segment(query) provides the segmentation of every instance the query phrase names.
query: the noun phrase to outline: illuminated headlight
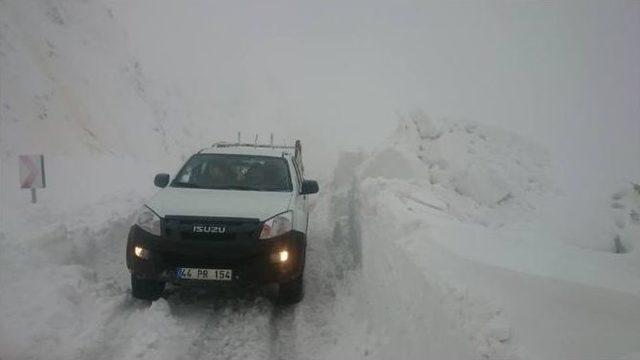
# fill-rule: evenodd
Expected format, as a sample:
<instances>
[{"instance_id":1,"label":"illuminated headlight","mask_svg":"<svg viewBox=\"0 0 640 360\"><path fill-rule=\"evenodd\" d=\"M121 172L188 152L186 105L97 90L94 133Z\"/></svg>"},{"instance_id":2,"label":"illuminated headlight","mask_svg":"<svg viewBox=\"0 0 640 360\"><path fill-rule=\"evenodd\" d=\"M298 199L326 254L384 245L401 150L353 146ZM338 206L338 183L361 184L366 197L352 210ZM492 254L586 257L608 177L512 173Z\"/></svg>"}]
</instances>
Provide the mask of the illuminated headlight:
<instances>
[{"instance_id":1,"label":"illuminated headlight","mask_svg":"<svg viewBox=\"0 0 640 360\"><path fill-rule=\"evenodd\" d=\"M263 224L262 229L260 235L260 239L269 239L278 236L282 235L292 230L293 215L291 211L288 211L277 215L267 220Z\"/></svg>"},{"instance_id":2,"label":"illuminated headlight","mask_svg":"<svg viewBox=\"0 0 640 360\"><path fill-rule=\"evenodd\" d=\"M138 258L145 259L149 259L149 251L139 246L135 246L134 249L134 253Z\"/></svg>"},{"instance_id":3,"label":"illuminated headlight","mask_svg":"<svg viewBox=\"0 0 640 360\"><path fill-rule=\"evenodd\" d=\"M280 251L272 254L271 257L271 261L274 263L284 263L288 261L289 259L289 252L286 250L282 250Z\"/></svg>"},{"instance_id":4,"label":"illuminated headlight","mask_svg":"<svg viewBox=\"0 0 640 360\"><path fill-rule=\"evenodd\" d=\"M136 216L135 224L139 226L144 230L154 235L159 236L161 235L161 218L147 206L143 206L138 212Z\"/></svg>"},{"instance_id":5,"label":"illuminated headlight","mask_svg":"<svg viewBox=\"0 0 640 360\"><path fill-rule=\"evenodd\" d=\"M279 258L280 262L286 262L288 260L289 256L289 255L288 251L284 250L279 252Z\"/></svg>"}]
</instances>

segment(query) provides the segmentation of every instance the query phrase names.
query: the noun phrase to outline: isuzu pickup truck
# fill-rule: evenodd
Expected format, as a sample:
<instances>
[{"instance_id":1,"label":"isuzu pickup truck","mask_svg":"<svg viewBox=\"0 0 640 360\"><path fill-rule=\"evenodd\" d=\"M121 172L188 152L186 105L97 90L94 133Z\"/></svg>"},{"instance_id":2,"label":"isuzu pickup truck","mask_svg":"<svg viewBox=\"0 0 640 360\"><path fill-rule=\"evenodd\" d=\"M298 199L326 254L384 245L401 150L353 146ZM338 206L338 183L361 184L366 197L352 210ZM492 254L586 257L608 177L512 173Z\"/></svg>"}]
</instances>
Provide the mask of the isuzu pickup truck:
<instances>
[{"instance_id":1,"label":"isuzu pickup truck","mask_svg":"<svg viewBox=\"0 0 640 360\"><path fill-rule=\"evenodd\" d=\"M126 253L126 264L130 272L132 295L139 299L156 300L161 296L167 283L199 285L211 284L243 286L277 284L278 303L297 303L303 298L305 257L309 215L308 196L318 192L319 187L316 181L305 179L301 144L297 140L294 146L283 146L229 143L218 143L191 156L175 175L157 174L153 183L160 189L139 211L129 232Z\"/></svg>"}]
</instances>

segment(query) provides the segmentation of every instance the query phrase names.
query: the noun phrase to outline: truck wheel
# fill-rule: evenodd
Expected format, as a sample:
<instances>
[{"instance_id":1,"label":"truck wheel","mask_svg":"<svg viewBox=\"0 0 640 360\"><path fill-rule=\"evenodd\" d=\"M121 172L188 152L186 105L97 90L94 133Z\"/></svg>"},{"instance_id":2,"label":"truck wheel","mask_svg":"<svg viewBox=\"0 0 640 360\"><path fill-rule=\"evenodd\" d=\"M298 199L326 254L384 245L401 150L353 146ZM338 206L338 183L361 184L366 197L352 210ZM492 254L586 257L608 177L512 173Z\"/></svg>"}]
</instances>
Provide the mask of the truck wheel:
<instances>
[{"instance_id":1,"label":"truck wheel","mask_svg":"<svg viewBox=\"0 0 640 360\"><path fill-rule=\"evenodd\" d=\"M165 282L152 280L142 279L138 279L132 273L131 278L131 282L132 296L139 299L153 301L159 299L165 287Z\"/></svg>"},{"instance_id":2,"label":"truck wheel","mask_svg":"<svg viewBox=\"0 0 640 360\"><path fill-rule=\"evenodd\" d=\"M279 286L277 302L281 305L287 305L294 304L299 302L303 299L304 295L304 284L303 277L301 274L299 277L289 282L285 283L281 283Z\"/></svg>"}]
</instances>

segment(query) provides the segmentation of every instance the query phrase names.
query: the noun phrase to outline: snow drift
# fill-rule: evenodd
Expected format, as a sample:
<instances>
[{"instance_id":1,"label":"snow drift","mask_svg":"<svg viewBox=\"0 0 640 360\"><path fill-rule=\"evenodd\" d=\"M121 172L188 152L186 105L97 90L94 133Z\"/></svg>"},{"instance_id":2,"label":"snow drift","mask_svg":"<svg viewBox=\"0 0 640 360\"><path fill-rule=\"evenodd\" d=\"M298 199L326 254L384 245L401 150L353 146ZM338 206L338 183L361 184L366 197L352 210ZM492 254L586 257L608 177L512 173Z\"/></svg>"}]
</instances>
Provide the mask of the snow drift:
<instances>
[{"instance_id":1,"label":"snow drift","mask_svg":"<svg viewBox=\"0 0 640 360\"><path fill-rule=\"evenodd\" d=\"M595 237L607 232L606 252L593 245L603 239L577 239L562 228L562 222L547 216L568 209L574 212L574 219L580 219L581 209L571 206L556 188L549 176L549 161L545 151L531 142L501 130L466 121L432 120L419 111L401 119L397 130L385 144L368 156L360 155L363 160L356 168L358 189L358 216L362 231L365 276L390 254L396 254L387 271L393 272L408 262L414 268L389 276L395 280L407 277L407 272L422 274L413 280L440 299L450 317L471 342L476 356L484 358L544 359L555 358L636 358L640 349L635 341L640 335L640 269L634 244L640 233L637 223L637 194L632 188L613 194L611 209L601 209L602 213L610 212L618 233L596 228L597 224L580 223ZM615 250L613 234L617 234L619 252Z\"/></svg>"},{"instance_id":2,"label":"snow drift","mask_svg":"<svg viewBox=\"0 0 640 360\"><path fill-rule=\"evenodd\" d=\"M548 154L538 146L516 135L494 127L484 126L467 121L453 121L445 119L434 121L421 111L416 111L401 119L397 129L386 145L374 153L361 167L361 179L380 177L388 179L401 179L430 190L447 200L451 212L467 219L486 224L491 221L494 213L502 221L509 217L520 216L531 204L532 199L549 191L551 186L548 173L549 169Z\"/></svg>"},{"instance_id":3,"label":"snow drift","mask_svg":"<svg viewBox=\"0 0 640 360\"><path fill-rule=\"evenodd\" d=\"M620 190L611 196L612 219L616 234L614 238L614 252L619 253L625 253L632 252L640 260L640 250L637 249L640 245L640 185L636 184L632 184L626 189Z\"/></svg>"}]
</instances>

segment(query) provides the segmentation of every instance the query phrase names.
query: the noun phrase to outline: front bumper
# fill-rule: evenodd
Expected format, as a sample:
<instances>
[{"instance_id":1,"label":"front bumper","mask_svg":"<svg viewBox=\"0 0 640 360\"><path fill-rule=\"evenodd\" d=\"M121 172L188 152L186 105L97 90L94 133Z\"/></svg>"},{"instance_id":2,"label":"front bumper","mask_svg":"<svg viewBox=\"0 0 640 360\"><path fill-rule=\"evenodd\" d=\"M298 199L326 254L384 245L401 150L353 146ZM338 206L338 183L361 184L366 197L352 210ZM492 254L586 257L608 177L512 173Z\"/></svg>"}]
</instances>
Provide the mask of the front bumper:
<instances>
[{"instance_id":1,"label":"front bumper","mask_svg":"<svg viewBox=\"0 0 640 360\"><path fill-rule=\"evenodd\" d=\"M193 283L247 286L289 282L302 274L305 262L306 239L305 234L295 231L267 240L256 240L249 244L245 243L241 245L227 242L187 241L181 241L171 240L161 236L155 236L143 230L138 225L133 225L129 233L126 253L127 267L137 278L158 280L175 283ZM184 280L176 278L176 269L180 267L215 269L233 269L233 281L212 281ZM282 250L287 250L289 254L289 259L283 263L272 260L272 255ZM140 246L147 250L146 260L134 255L134 246Z\"/></svg>"}]
</instances>

